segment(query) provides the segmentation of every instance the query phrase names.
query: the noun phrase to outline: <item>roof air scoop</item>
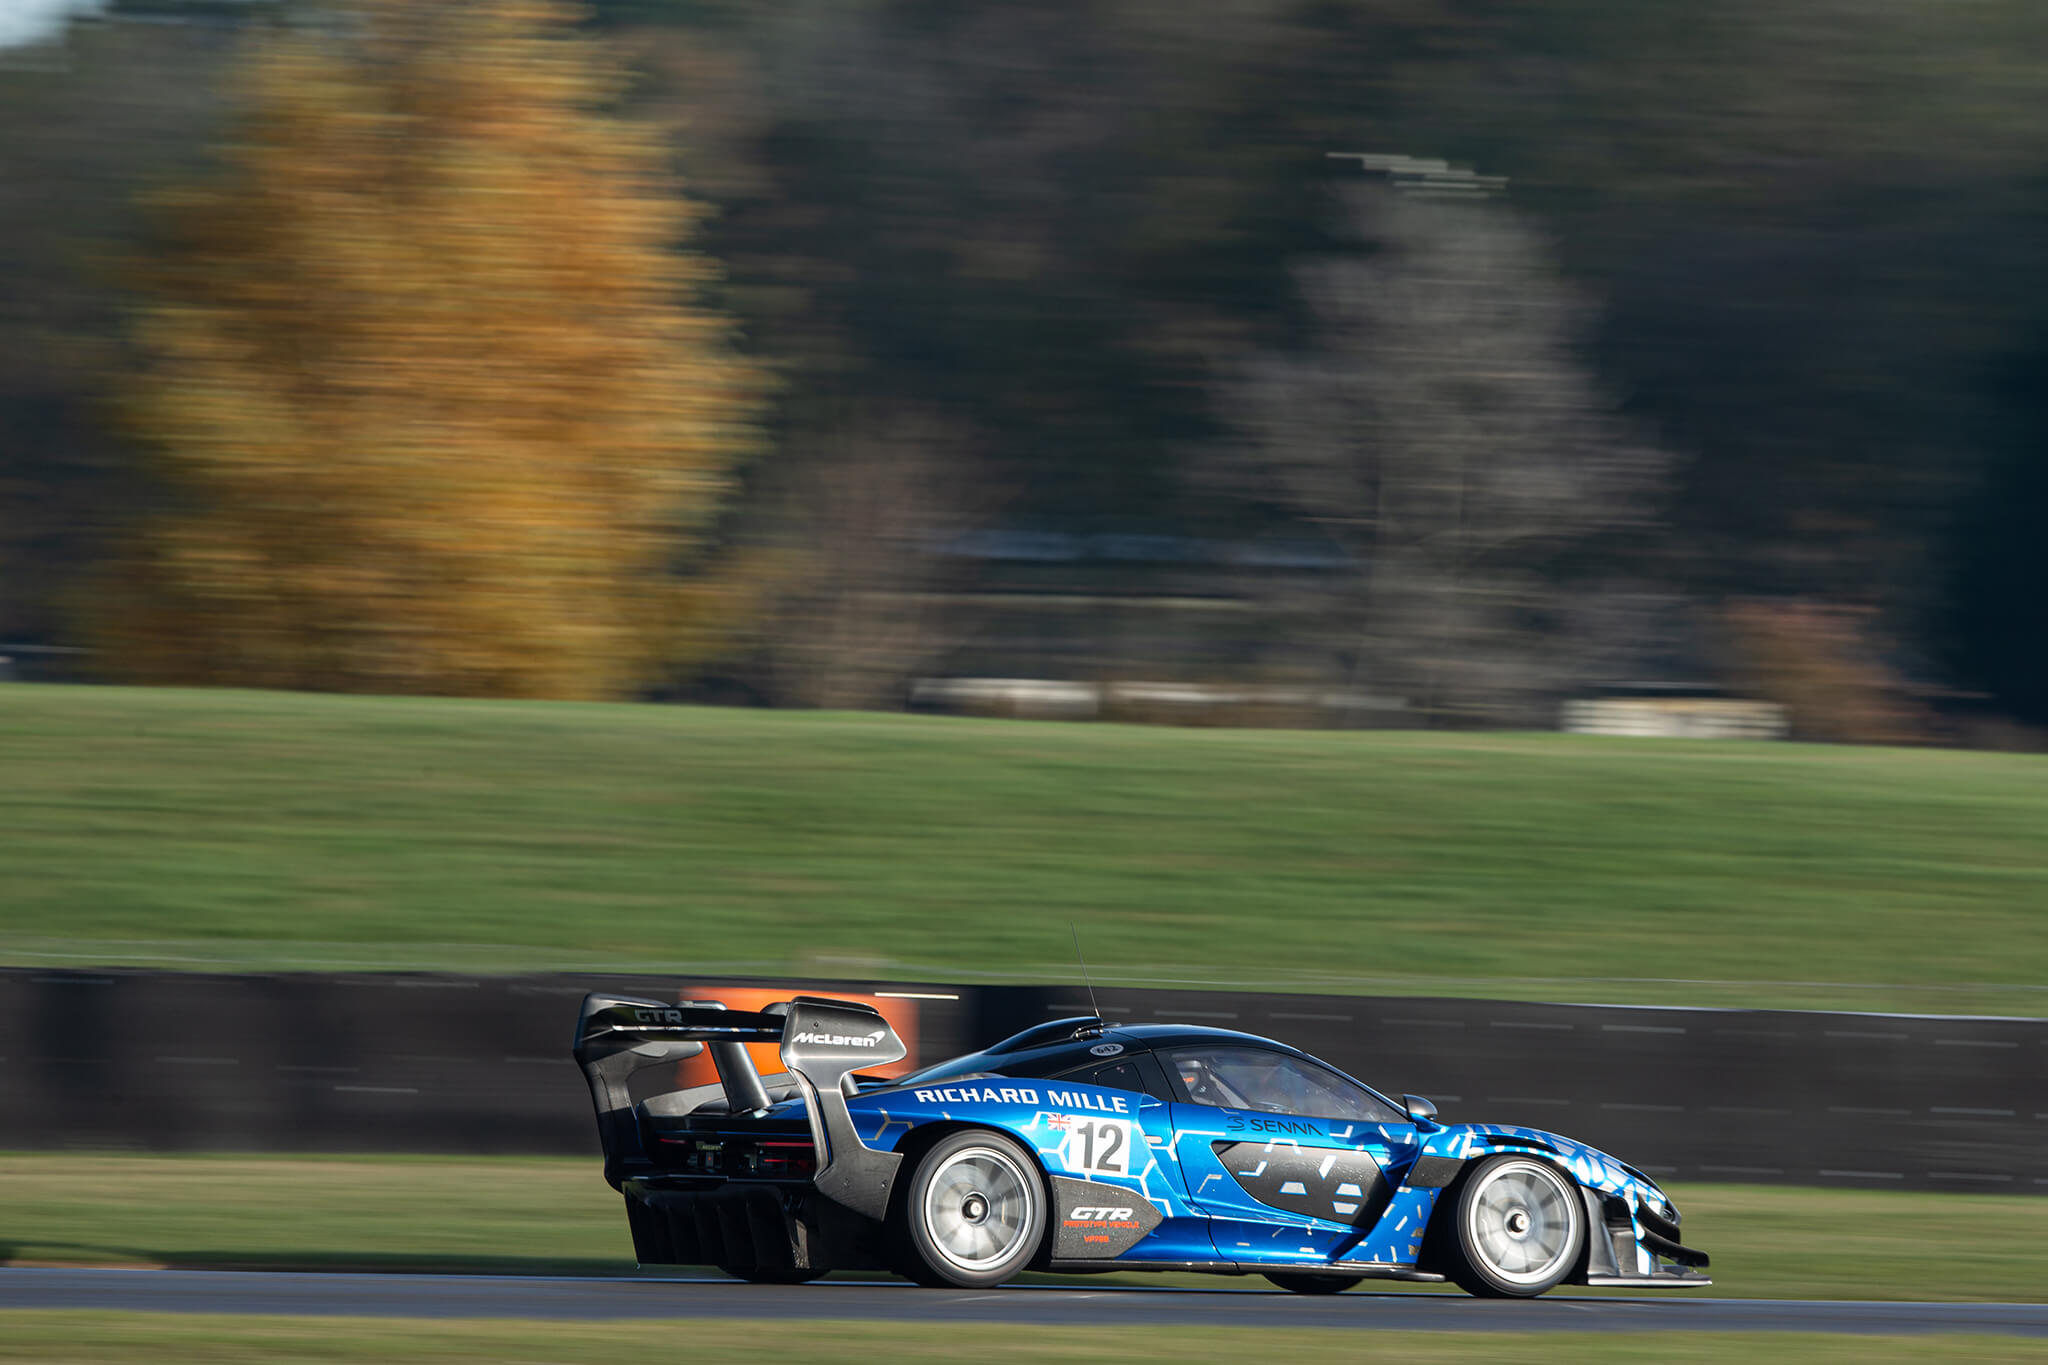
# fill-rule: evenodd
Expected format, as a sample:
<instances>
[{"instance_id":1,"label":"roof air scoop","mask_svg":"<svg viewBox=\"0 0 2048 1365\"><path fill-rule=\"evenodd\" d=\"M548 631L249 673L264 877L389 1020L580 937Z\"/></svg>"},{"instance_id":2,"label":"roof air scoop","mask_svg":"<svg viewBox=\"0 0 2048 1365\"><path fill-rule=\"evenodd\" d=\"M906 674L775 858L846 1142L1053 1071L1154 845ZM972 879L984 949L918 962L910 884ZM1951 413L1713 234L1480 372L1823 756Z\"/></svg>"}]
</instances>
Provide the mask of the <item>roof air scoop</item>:
<instances>
[{"instance_id":1,"label":"roof air scoop","mask_svg":"<svg viewBox=\"0 0 2048 1365\"><path fill-rule=\"evenodd\" d=\"M1018 1052L1082 1037L1098 1035L1110 1026L1100 1016L1081 1016L1055 1020L1026 1029L986 1049L988 1054L1004 1054Z\"/></svg>"}]
</instances>

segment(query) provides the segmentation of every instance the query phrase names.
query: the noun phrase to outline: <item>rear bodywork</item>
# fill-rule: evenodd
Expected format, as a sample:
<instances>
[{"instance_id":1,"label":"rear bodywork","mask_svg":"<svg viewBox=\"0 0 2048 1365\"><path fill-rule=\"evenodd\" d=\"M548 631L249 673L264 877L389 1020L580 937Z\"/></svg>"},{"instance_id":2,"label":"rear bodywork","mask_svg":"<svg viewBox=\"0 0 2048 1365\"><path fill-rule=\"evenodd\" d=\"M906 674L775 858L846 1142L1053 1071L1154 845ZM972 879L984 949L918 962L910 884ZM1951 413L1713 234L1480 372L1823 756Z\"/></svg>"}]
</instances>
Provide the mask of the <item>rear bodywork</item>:
<instances>
[{"instance_id":1,"label":"rear bodywork","mask_svg":"<svg viewBox=\"0 0 2048 1365\"><path fill-rule=\"evenodd\" d=\"M1510 1151L1549 1162L1568 1173L1587 1211L1586 1251L1572 1283L1674 1287L1706 1284L1706 1256L1680 1244L1676 1209L1648 1176L1578 1142L1539 1130L1501 1125L1448 1125L1410 1116L1375 1124L1188 1104L1150 1056L1154 1048L1199 1036L1303 1056L1270 1040L1189 1026L1114 1028L1097 1019L1060 1020L899 1082L862 1077L861 1071L902 1059L905 1048L876 1010L857 1003L802 996L758 1013L592 994L579 1017L575 1054L592 1087L609 1181L624 1197L638 1259L645 1264L713 1265L750 1277L800 1277L830 1269L895 1269L891 1207L901 1175L934 1140L965 1127L1006 1133L1037 1159L1049 1194L1050 1229L1035 1264L1054 1271L1167 1270L1438 1280L1429 1228L1438 1205L1473 1161ZM719 1083L681 1090L661 1087L679 1061L709 1049ZM1146 1068L1145 1090L1094 1084L1074 1073L1114 1062ZM744 1044L779 1041L783 1073L758 1075Z\"/></svg>"},{"instance_id":2,"label":"rear bodywork","mask_svg":"<svg viewBox=\"0 0 2048 1365\"><path fill-rule=\"evenodd\" d=\"M879 1234L901 1155L862 1143L847 1104L854 1070L901 1060L904 1047L877 1010L859 1003L800 996L759 1013L731 1011L714 1002L678 1003L592 993L583 1003L573 1052L591 1088L605 1159L605 1177L624 1197L637 1258L642 1264L705 1264L747 1274L884 1266ZM640 1077L665 1072L708 1049L718 1070L718 1083L685 1089L653 1088L637 1099ZM779 1042L784 1072L762 1077L745 1046Z\"/></svg>"}]
</instances>

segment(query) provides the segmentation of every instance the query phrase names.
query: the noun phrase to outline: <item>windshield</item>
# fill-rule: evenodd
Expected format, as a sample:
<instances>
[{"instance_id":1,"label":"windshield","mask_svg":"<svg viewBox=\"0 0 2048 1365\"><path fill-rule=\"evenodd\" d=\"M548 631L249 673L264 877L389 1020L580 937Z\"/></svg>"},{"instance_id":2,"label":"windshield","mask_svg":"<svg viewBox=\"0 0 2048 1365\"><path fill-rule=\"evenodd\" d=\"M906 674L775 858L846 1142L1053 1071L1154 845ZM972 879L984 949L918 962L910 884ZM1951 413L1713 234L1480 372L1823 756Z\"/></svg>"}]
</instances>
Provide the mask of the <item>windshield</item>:
<instances>
[{"instance_id":1,"label":"windshield","mask_svg":"<svg viewBox=\"0 0 2048 1365\"><path fill-rule=\"evenodd\" d=\"M1261 1049L1237 1047L1180 1048L1168 1055L1190 1102L1215 1107L1377 1123L1407 1122L1407 1117L1380 1096L1335 1071L1307 1059Z\"/></svg>"}]
</instances>

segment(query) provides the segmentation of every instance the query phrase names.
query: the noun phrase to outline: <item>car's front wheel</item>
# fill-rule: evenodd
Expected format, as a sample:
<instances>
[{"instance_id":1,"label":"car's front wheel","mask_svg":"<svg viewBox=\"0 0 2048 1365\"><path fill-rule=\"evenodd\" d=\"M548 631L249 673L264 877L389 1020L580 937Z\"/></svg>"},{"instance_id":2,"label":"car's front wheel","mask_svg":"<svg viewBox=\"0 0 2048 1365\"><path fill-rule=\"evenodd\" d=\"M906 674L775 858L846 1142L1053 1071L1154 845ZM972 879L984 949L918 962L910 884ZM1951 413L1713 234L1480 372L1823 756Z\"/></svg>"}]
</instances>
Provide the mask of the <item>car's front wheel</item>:
<instances>
[{"instance_id":1,"label":"car's front wheel","mask_svg":"<svg viewBox=\"0 0 2048 1365\"><path fill-rule=\"evenodd\" d=\"M1488 1297L1535 1297L1563 1281L1576 1267L1586 1236L1585 1208L1571 1179L1547 1161L1502 1154L1469 1167L1454 1194L1447 1261L1452 1279L1471 1294Z\"/></svg>"},{"instance_id":2,"label":"car's front wheel","mask_svg":"<svg viewBox=\"0 0 2048 1365\"><path fill-rule=\"evenodd\" d=\"M942 1138L919 1159L898 1207L907 1274L923 1284L982 1288L1004 1282L1026 1267L1035 1255L1047 1227L1046 1195L1034 1161L1015 1142L989 1131L961 1131Z\"/></svg>"}]
</instances>

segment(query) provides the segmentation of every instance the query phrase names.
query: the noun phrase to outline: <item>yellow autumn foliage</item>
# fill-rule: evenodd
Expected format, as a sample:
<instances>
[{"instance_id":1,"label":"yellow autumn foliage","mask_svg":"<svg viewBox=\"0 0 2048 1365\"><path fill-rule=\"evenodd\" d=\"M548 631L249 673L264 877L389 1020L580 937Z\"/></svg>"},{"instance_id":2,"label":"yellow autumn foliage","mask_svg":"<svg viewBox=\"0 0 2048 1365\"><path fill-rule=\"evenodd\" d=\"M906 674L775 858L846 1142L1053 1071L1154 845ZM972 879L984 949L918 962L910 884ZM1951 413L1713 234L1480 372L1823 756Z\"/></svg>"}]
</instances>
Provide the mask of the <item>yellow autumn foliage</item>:
<instances>
[{"instance_id":1,"label":"yellow autumn foliage","mask_svg":"<svg viewBox=\"0 0 2048 1365\"><path fill-rule=\"evenodd\" d=\"M94 603L95 634L110 673L140 680L364 691L562 697L616 696L659 672L733 604L738 586L682 573L754 441L761 378L731 350L731 323L700 301L714 264L684 249L699 214L667 171L667 151L650 132L610 112L622 79L566 7L540 0L362 0L260 38L244 62L240 120L212 179L158 197L165 248L145 266L135 336L145 361L123 411L148 448L162 496Z\"/></svg>"}]
</instances>

